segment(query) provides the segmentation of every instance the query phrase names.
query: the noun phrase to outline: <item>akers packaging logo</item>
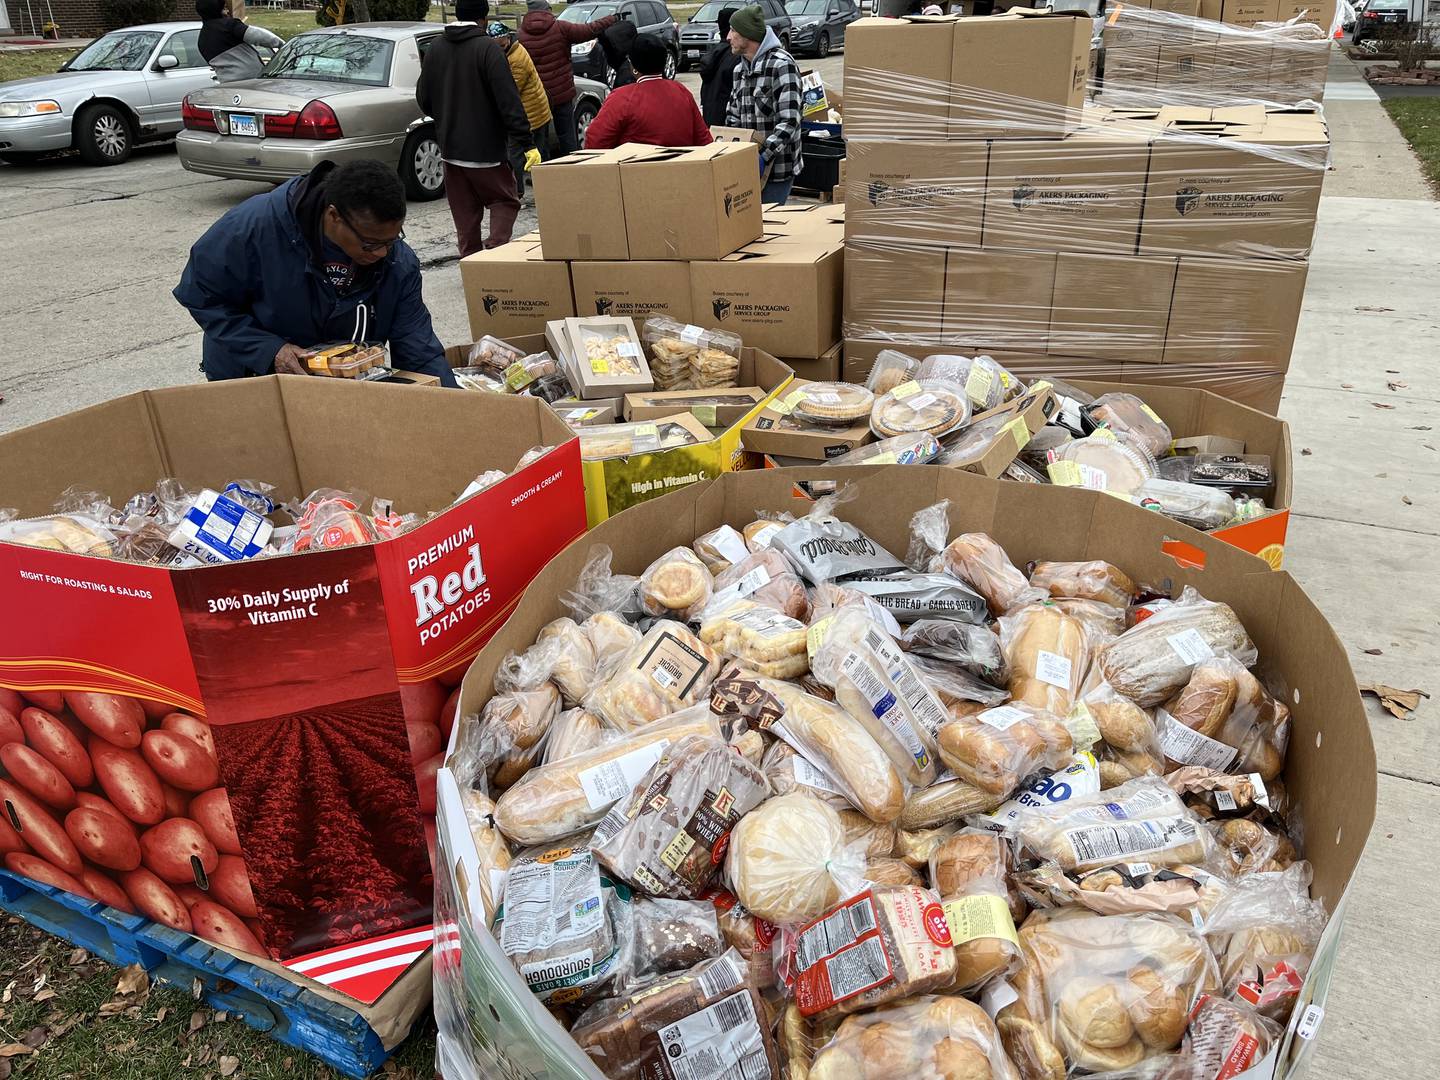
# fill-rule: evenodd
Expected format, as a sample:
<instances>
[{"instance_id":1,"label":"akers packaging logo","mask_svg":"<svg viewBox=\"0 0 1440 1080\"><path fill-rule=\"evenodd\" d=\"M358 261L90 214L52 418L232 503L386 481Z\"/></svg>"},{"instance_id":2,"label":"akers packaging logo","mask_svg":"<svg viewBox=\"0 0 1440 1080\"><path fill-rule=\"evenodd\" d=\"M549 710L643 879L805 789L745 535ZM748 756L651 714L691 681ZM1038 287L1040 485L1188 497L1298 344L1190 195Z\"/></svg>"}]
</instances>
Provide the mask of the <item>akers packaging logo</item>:
<instances>
[{"instance_id":1,"label":"akers packaging logo","mask_svg":"<svg viewBox=\"0 0 1440 1080\"><path fill-rule=\"evenodd\" d=\"M732 303L729 299L723 298L715 298L712 302L712 308L715 318L720 321L727 319L731 311Z\"/></svg>"},{"instance_id":2,"label":"akers packaging logo","mask_svg":"<svg viewBox=\"0 0 1440 1080\"><path fill-rule=\"evenodd\" d=\"M891 185L882 180L874 180L869 183L867 191L868 200L872 206L878 206L891 189Z\"/></svg>"},{"instance_id":3,"label":"akers packaging logo","mask_svg":"<svg viewBox=\"0 0 1440 1080\"><path fill-rule=\"evenodd\" d=\"M492 294L487 294L482 297L482 303L484 310L487 315L493 315L496 311L499 305L499 298Z\"/></svg>"},{"instance_id":4,"label":"akers packaging logo","mask_svg":"<svg viewBox=\"0 0 1440 1080\"><path fill-rule=\"evenodd\" d=\"M1176 190L1175 208L1181 216L1185 216L1198 207L1199 201L1203 194L1202 188L1187 187Z\"/></svg>"},{"instance_id":5,"label":"akers packaging logo","mask_svg":"<svg viewBox=\"0 0 1440 1080\"><path fill-rule=\"evenodd\" d=\"M1033 186L1021 184L1017 186L1012 193L1012 200L1013 204L1017 210L1023 210L1028 203L1034 196L1036 190Z\"/></svg>"},{"instance_id":6,"label":"akers packaging logo","mask_svg":"<svg viewBox=\"0 0 1440 1080\"><path fill-rule=\"evenodd\" d=\"M601 316L610 314L614 305L613 299L608 297L595 297L595 304L596 314Z\"/></svg>"}]
</instances>

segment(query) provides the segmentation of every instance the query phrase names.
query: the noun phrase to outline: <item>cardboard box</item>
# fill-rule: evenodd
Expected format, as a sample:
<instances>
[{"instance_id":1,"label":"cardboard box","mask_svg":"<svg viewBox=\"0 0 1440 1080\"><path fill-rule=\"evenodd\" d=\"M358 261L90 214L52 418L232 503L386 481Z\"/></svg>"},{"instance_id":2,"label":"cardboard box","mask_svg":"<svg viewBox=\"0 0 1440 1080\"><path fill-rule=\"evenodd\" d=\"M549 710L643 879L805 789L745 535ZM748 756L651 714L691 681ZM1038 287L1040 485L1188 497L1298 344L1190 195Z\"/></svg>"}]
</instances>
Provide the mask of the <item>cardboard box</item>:
<instances>
[{"instance_id":1,"label":"cardboard box","mask_svg":"<svg viewBox=\"0 0 1440 1080\"><path fill-rule=\"evenodd\" d=\"M651 314L665 314L685 324L691 321L692 302L688 265L669 261L599 262L574 261L570 265L575 313L581 315L607 315L632 317L639 325Z\"/></svg>"},{"instance_id":2,"label":"cardboard box","mask_svg":"<svg viewBox=\"0 0 1440 1080\"><path fill-rule=\"evenodd\" d=\"M1262 22L1277 22L1281 0L1224 0L1224 10L1223 21L1240 26L1253 26Z\"/></svg>"},{"instance_id":3,"label":"cardboard box","mask_svg":"<svg viewBox=\"0 0 1440 1080\"><path fill-rule=\"evenodd\" d=\"M844 276L844 337L938 336L944 333L945 272L946 254L944 247L902 245L869 240L846 243L846 272Z\"/></svg>"},{"instance_id":4,"label":"cardboard box","mask_svg":"<svg viewBox=\"0 0 1440 1080\"><path fill-rule=\"evenodd\" d=\"M781 361L794 371L797 377L809 381L835 381L841 379L841 361L843 350L843 343L838 341L819 358L804 358L784 357Z\"/></svg>"},{"instance_id":5,"label":"cardboard box","mask_svg":"<svg viewBox=\"0 0 1440 1080\"><path fill-rule=\"evenodd\" d=\"M1085 13L1043 13L1013 7L1008 14L956 19L955 40L950 78L951 90L950 137L1007 139L1020 135L1034 137L1061 136L1077 123L1086 95L1092 22Z\"/></svg>"},{"instance_id":6,"label":"cardboard box","mask_svg":"<svg viewBox=\"0 0 1440 1080\"><path fill-rule=\"evenodd\" d=\"M1191 456L1199 454L1219 454L1236 455L1245 453L1245 442L1241 439L1209 434L1187 437L1180 437L1173 439L1171 445L1173 453L1178 456Z\"/></svg>"},{"instance_id":7,"label":"cardboard box","mask_svg":"<svg viewBox=\"0 0 1440 1080\"><path fill-rule=\"evenodd\" d=\"M573 429L583 427L613 424L622 417L612 400L588 401L576 399L553 402L551 407L564 422Z\"/></svg>"},{"instance_id":8,"label":"cardboard box","mask_svg":"<svg viewBox=\"0 0 1440 1080\"><path fill-rule=\"evenodd\" d=\"M649 153L635 155L620 168L628 246L629 260L692 260L721 258L761 236L759 149L754 143L721 142L693 148L648 148ZM582 210L588 218L606 213L608 205L592 200Z\"/></svg>"},{"instance_id":9,"label":"cardboard box","mask_svg":"<svg viewBox=\"0 0 1440 1080\"><path fill-rule=\"evenodd\" d=\"M1139 45L1139 46L1114 49L1107 47L1105 57L1104 89L1111 92L1120 91L1144 91L1155 87L1159 69L1159 46Z\"/></svg>"},{"instance_id":10,"label":"cardboard box","mask_svg":"<svg viewBox=\"0 0 1440 1080\"><path fill-rule=\"evenodd\" d=\"M1085 131L1057 140L998 140L992 144L985 207L984 246L1126 254L1135 253L1145 192L1149 152L1148 139L1136 136L1117 138Z\"/></svg>"},{"instance_id":11,"label":"cardboard box","mask_svg":"<svg viewBox=\"0 0 1440 1080\"><path fill-rule=\"evenodd\" d=\"M1049 335L1049 351L1065 355L1101 355L1124 361L1161 363L1178 260L1165 257L1125 257L1061 252L1057 257Z\"/></svg>"},{"instance_id":12,"label":"cardboard box","mask_svg":"<svg viewBox=\"0 0 1440 1080\"><path fill-rule=\"evenodd\" d=\"M1164 354L1164 364L1244 364L1259 368L1287 370L1303 298L1307 264L1281 260L1179 259Z\"/></svg>"},{"instance_id":13,"label":"cardboard box","mask_svg":"<svg viewBox=\"0 0 1440 1080\"><path fill-rule=\"evenodd\" d=\"M1215 54L1217 46L1211 43L1169 44L1160 46L1158 53L1158 64L1157 87L1201 89L1211 86L1214 80Z\"/></svg>"},{"instance_id":14,"label":"cardboard box","mask_svg":"<svg viewBox=\"0 0 1440 1080\"><path fill-rule=\"evenodd\" d=\"M972 418L972 424L1008 417L998 436L963 458L951 454L946 462L946 467L987 477L999 477L1030 441L1034 434L1047 424L1059 408L1055 395L1043 380L1026 394L993 410L981 413Z\"/></svg>"},{"instance_id":15,"label":"cardboard box","mask_svg":"<svg viewBox=\"0 0 1440 1080\"><path fill-rule=\"evenodd\" d=\"M616 572L639 574L658 556L723 523L738 528L754 521L758 510L804 515L811 506L800 484L839 478L852 481L856 495L840 512L890 551L906 551L911 515L943 498L949 501L950 535L985 531L1004 547L1013 563L1107 559L1136 581L1167 582L1172 596L1187 586L1234 609L1264 658L1266 675L1297 694L1284 783L1304 812L1309 843L1303 853L1314 867L1313 895L1333 914L1299 997L1323 1009L1343 925L1344 900L1373 826L1377 786L1373 740L1346 651L1313 602L1286 572L1270 572L1262 562L1217 540L1099 493L992 481L950 470L893 466L759 471L728 476L642 508L599 529L547 566L509 623L480 657L462 687L461 711L479 714L505 655L529 648L543 625L566 613L560 598L572 588L594 542L614 550ZM452 898L459 934L451 986L484 987L496 1011L461 999L438 1008L441 1060L501 1060L508 1075L545 1077L598 1075L567 1033L529 991L484 925L478 886L484 872L465 821L457 779L447 767L440 773L441 895ZM1288 1080L1313 1052L1315 1041L1294 1037L1298 1015L1262 1065L1242 1075L1244 1080ZM1183 536L1186 562L1175 562L1176 536ZM1300 1062L1281 1054L1293 1042Z\"/></svg>"},{"instance_id":16,"label":"cardboard box","mask_svg":"<svg viewBox=\"0 0 1440 1080\"><path fill-rule=\"evenodd\" d=\"M719 125L711 125L709 129L713 140L717 142L760 143L764 141L762 135L756 129L723 126Z\"/></svg>"},{"instance_id":17,"label":"cardboard box","mask_svg":"<svg viewBox=\"0 0 1440 1080\"><path fill-rule=\"evenodd\" d=\"M1057 261L1056 252L957 248L949 251L946 262L945 312L944 323L946 340L970 343L979 349L1012 349L1045 351L1049 348L1051 312Z\"/></svg>"},{"instance_id":18,"label":"cardboard box","mask_svg":"<svg viewBox=\"0 0 1440 1080\"><path fill-rule=\"evenodd\" d=\"M843 82L845 89L845 130L848 140L943 140L949 137L950 97L954 44L953 19L916 16L902 19L867 17L854 21L846 30L843 63Z\"/></svg>"},{"instance_id":19,"label":"cardboard box","mask_svg":"<svg viewBox=\"0 0 1440 1080\"><path fill-rule=\"evenodd\" d=\"M227 930L220 947L259 949L275 959L264 966L295 981L321 971L334 994L373 1004L427 951L432 922L431 871L424 830L435 807L430 783L453 711L443 708L473 655L506 618L534 573L584 530L578 442L540 401L445 390L285 376L191 385L133 394L1 436L0 501L27 516L44 515L72 484L103 493L116 505L172 476L191 490L220 490L237 475L273 483L277 500L296 500L321 487L358 488L392 499L397 513L438 514L392 540L182 571L0 542L0 605L10 616L0 628L0 684L37 700L84 691L109 696L136 741L168 712L183 712L216 750L218 814L232 816L243 852L233 872L200 878L194 886L219 897L222 879L253 892L259 915ZM512 468L528 448L551 445L548 454L484 492L453 502L480 471ZM412 934L413 954L373 965L374 940ZM403 979L407 996L390 1015L402 1016L429 991L427 980ZM337 823L338 836L293 826L319 820ZM141 800L135 812L154 826L163 812ZM19 823L22 837L42 823L39 810ZM191 805L203 830L217 819ZM143 763L138 766L158 793L159 781ZM395 453L396 433L402 431L408 453Z\"/></svg>"},{"instance_id":20,"label":"cardboard box","mask_svg":"<svg viewBox=\"0 0 1440 1080\"><path fill-rule=\"evenodd\" d=\"M653 382L643 344L633 319L621 316L586 316L547 323L545 334L549 350L562 365L577 396L584 399L623 397L627 393L652 390ZM585 343L598 340L602 343L601 353L592 354ZM619 365L632 360L639 371L621 370Z\"/></svg>"},{"instance_id":21,"label":"cardboard box","mask_svg":"<svg viewBox=\"0 0 1440 1080\"><path fill-rule=\"evenodd\" d=\"M847 145L849 176L844 217L845 239L871 239L976 246L980 245L989 147L985 142L852 142Z\"/></svg>"},{"instance_id":22,"label":"cardboard box","mask_svg":"<svg viewBox=\"0 0 1440 1080\"><path fill-rule=\"evenodd\" d=\"M867 419L849 427L829 427L807 423L794 418L792 413L793 395L805 382L797 379L787 389L786 394L778 397L745 423L741 431L741 441L746 450L761 454L809 460L822 461L839 456L861 445L875 440Z\"/></svg>"},{"instance_id":23,"label":"cardboard box","mask_svg":"<svg viewBox=\"0 0 1440 1080\"><path fill-rule=\"evenodd\" d=\"M1258 35L1252 41L1250 35L1238 35L1234 37L1228 36L1216 42L1212 68L1212 85L1218 90L1224 91L1233 96L1241 95L1268 99L1267 90L1271 82L1274 51L1271 43Z\"/></svg>"},{"instance_id":24,"label":"cardboard box","mask_svg":"<svg viewBox=\"0 0 1440 1080\"><path fill-rule=\"evenodd\" d=\"M753 244L721 260L690 263L693 323L738 334L747 345L775 355L819 356L839 341L844 254L841 244L821 242L764 242Z\"/></svg>"},{"instance_id":25,"label":"cardboard box","mask_svg":"<svg viewBox=\"0 0 1440 1080\"><path fill-rule=\"evenodd\" d=\"M708 428L727 428L745 417L767 398L768 392L760 386L721 389L660 391L626 394L624 401L623 415L626 421L641 421L661 418L679 411L687 411Z\"/></svg>"},{"instance_id":26,"label":"cardboard box","mask_svg":"<svg viewBox=\"0 0 1440 1080\"><path fill-rule=\"evenodd\" d=\"M536 165L531 174L537 213L541 223L542 248L545 259L624 260L631 258L622 190L620 164L645 154L650 149L629 144L608 150L583 150Z\"/></svg>"},{"instance_id":27,"label":"cardboard box","mask_svg":"<svg viewBox=\"0 0 1440 1080\"><path fill-rule=\"evenodd\" d=\"M541 333L547 321L569 317L575 314L569 265L564 262L545 261L538 242L523 238L503 246L475 253L460 260L460 273L473 340L489 335L504 339L512 336Z\"/></svg>"}]
</instances>

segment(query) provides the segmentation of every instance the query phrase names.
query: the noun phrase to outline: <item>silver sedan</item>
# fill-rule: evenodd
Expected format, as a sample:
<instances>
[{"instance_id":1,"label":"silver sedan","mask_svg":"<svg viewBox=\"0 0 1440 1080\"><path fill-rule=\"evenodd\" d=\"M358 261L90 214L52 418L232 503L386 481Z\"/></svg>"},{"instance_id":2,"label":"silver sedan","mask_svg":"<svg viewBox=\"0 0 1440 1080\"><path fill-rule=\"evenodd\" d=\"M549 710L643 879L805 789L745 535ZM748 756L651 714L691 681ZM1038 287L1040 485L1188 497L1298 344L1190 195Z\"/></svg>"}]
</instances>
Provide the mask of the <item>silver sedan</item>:
<instances>
[{"instance_id":1,"label":"silver sedan","mask_svg":"<svg viewBox=\"0 0 1440 1080\"><path fill-rule=\"evenodd\" d=\"M181 127L181 103L187 94L215 83L214 73L198 52L199 22L172 22L141 25L111 32L91 43L55 74L31 77L0 84L0 159L17 164L48 152L75 148L90 165L112 165L127 161L138 141L173 136Z\"/></svg>"},{"instance_id":2,"label":"silver sedan","mask_svg":"<svg viewBox=\"0 0 1440 1080\"><path fill-rule=\"evenodd\" d=\"M436 199L444 193L443 163L430 118L422 114L414 97L423 53L444 28L432 22L356 24L319 29L293 37L276 55L260 78L221 85L193 93L184 104L184 130L176 139L181 164L188 170L222 177L277 182L309 172L318 162L376 159L396 166L411 199ZM607 91L603 84L577 78L577 122L592 119Z\"/></svg>"}]
</instances>

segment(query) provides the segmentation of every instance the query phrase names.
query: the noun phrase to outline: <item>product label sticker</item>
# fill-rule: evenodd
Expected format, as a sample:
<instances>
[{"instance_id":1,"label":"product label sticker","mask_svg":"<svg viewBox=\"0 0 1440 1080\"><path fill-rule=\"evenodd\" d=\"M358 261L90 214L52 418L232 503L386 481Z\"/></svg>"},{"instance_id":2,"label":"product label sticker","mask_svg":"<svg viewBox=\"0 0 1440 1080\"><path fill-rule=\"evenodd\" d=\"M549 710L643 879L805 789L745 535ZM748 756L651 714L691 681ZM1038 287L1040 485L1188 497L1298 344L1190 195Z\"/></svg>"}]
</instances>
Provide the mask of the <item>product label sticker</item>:
<instances>
[{"instance_id":1,"label":"product label sticker","mask_svg":"<svg viewBox=\"0 0 1440 1080\"><path fill-rule=\"evenodd\" d=\"M1320 1005L1311 1003L1305 1010L1297 1026L1296 1033L1299 1037L1308 1041L1314 1038L1324 1017L1324 1009Z\"/></svg>"},{"instance_id":2,"label":"product label sticker","mask_svg":"<svg viewBox=\"0 0 1440 1080\"><path fill-rule=\"evenodd\" d=\"M1181 723L1161 707L1156 712L1156 729L1162 751L1166 757L1181 764L1202 766L1217 772L1227 772L1239 756L1237 749L1194 730Z\"/></svg>"},{"instance_id":3,"label":"product label sticker","mask_svg":"<svg viewBox=\"0 0 1440 1080\"><path fill-rule=\"evenodd\" d=\"M943 901L942 907L955 946L981 938L999 938L1009 941L1018 947L1019 941L1006 898L997 895L981 894Z\"/></svg>"},{"instance_id":4,"label":"product label sticker","mask_svg":"<svg viewBox=\"0 0 1440 1080\"><path fill-rule=\"evenodd\" d=\"M918 393L920 389L918 382L911 380L901 384L893 389L891 392L896 398L902 399Z\"/></svg>"},{"instance_id":5,"label":"product label sticker","mask_svg":"<svg viewBox=\"0 0 1440 1080\"><path fill-rule=\"evenodd\" d=\"M504 372L504 379L506 383L512 390L519 391L534 381L533 375L519 360L507 366Z\"/></svg>"},{"instance_id":6,"label":"product label sticker","mask_svg":"<svg viewBox=\"0 0 1440 1080\"><path fill-rule=\"evenodd\" d=\"M1237 808L1237 802L1232 794L1227 790L1219 789L1213 792L1216 808L1222 812L1234 812Z\"/></svg>"},{"instance_id":7,"label":"product label sticker","mask_svg":"<svg viewBox=\"0 0 1440 1080\"><path fill-rule=\"evenodd\" d=\"M1062 835L1073 851L1077 866L1102 865L1131 855L1161 852L1183 846L1194 841L1197 835L1197 823L1180 816L1139 821L1119 822L1108 825L1085 826L1063 831Z\"/></svg>"},{"instance_id":8,"label":"product label sticker","mask_svg":"<svg viewBox=\"0 0 1440 1080\"><path fill-rule=\"evenodd\" d=\"M1066 460L1050 461L1046 468L1052 483L1058 486L1081 486L1080 466L1075 462Z\"/></svg>"},{"instance_id":9,"label":"product label sticker","mask_svg":"<svg viewBox=\"0 0 1440 1080\"><path fill-rule=\"evenodd\" d=\"M609 374L610 370L610 366L608 360L596 357L590 359L590 363L591 371L595 374Z\"/></svg>"},{"instance_id":10,"label":"product label sticker","mask_svg":"<svg viewBox=\"0 0 1440 1080\"><path fill-rule=\"evenodd\" d=\"M687 324L681 330L679 335L682 341L691 345L698 345L704 337L706 332L703 328L692 324Z\"/></svg>"},{"instance_id":11,"label":"product label sticker","mask_svg":"<svg viewBox=\"0 0 1440 1080\"><path fill-rule=\"evenodd\" d=\"M767 409L780 415L789 415L800 402L806 399L807 395L804 387L791 392L784 399L773 402Z\"/></svg>"},{"instance_id":12,"label":"product label sticker","mask_svg":"<svg viewBox=\"0 0 1440 1080\"><path fill-rule=\"evenodd\" d=\"M873 894L868 891L853 898L834 911L803 928L797 937L795 959L797 974L795 984L796 1003L802 1015L808 1016L894 979L891 964L878 929Z\"/></svg>"},{"instance_id":13,"label":"product label sticker","mask_svg":"<svg viewBox=\"0 0 1440 1080\"><path fill-rule=\"evenodd\" d=\"M873 456L864 463L874 465L897 463L896 455L891 452L887 451Z\"/></svg>"},{"instance_id":14,"label":"product label sticker","mask_svg":"<svg viewBox=\"0 0 1440 1080\"><path fill-rule=\"evenodd\" d=\"M1079 464L1080 485L1090 490L1103 491L1108 491L1108 474L1105 470L1086 464Z\"/></svg>"},{"instance_id":15,"label":"product label sticker","mask_svg":"<svg viewBox=\"0 0 1440 1080\"><path fill-rule=\"evenodd\" d=\"M709 427L717 426L717 406L713 404L699 404L691 407L691 412L702 425Z\"/></svg>"},{"instance_id":16,"label":"product label sticker","mask_svg":"<svg viewBox=\"0 0 1440 1080\"><path fill-rule=\"evenodd\" d=\"M586 796L589 809L593 811L605 808L630 794L636 785L661 756L668 745L668 740L661 741L632 751L620 757L580 771L578 779Z\"/></svg>"},{"instance_id":17,"label":"product label sticker","mask_svg":"<svg viewBox=\"0 0 1440 1080\"><path fill-rule=\"evenodd\" d=\"M1003 706L995 708L988 709L976 714L976 719L987 726L1000 730L1006 730L1017 723L1029 719L1029 714L1018 708L1010 706Z\"/></svg>"},{"instance_id":18,"label":"product label sticker","mask_svg":"<svg viewBox=\"0 0 1440 1080\"><path fill-rule=\"evenodd\" d=\"M915 396L906 400L905 404L914 412L918 412L923 409L935 404L940 400L935 394L926 392Z\"/></svg>"},{"instance_id":19,"label":"product label sticker","mask_svg":"<svg viewBox=\"0 0 1440 1080\"><path fill-rule=\"evenodd\" d=\"M748 556L749 552L742 535L731 526L725 525L714 531L709 538L710 545L727 561L734 565L742 561Z\"/></svg>"},{"instance_id":20,"label":"product label sticker","mask_svg":"<svg viewBox=\"0 0 1440 1080\"><path fill-rule=\"evenodd\" d=\"M658 437L658 428L656 424L652 423L644 423L635 426L632 433L634 439L638 440L646 438L654 438Z\"/></svg>"},{"instance_id":21,"label":"product label sticker","mask_svg":"<svg viewBox=\"0 0 1440 1080\"><path fill-rule=\"evenodd\" d=\"M1149 405L1142 402L1140 407L1143 413L1153 421L1157 423L1163 423L1161 418Z\"/></svg>"},{"instance_id":22,"label":"product label sticker","mask_svg":"<svg viewBox=\"0 0 1440 1080\"><path fill-rule=\"evenodd\" d=\"M1196 664L1213 657L1214 653L1198 629L1192 628L1167 636L1167 642L1175 653L1187 664Z\"/></svg>"},{"instance_id":23,"label":"product label sticker","mask_svg":"<svg viewBox=\"0 0 1440 1080\"><path fill-rule=\"evenodd\" d=\"M1078 747L1089 747L1100 741L1102 737L1097 724L1087 706L1082 702L1077 702L1063 722L1071 735L1073 744Z\"/></svg>"},{"instance_id":24,"label":"product label sticker","mask_svg":"<svg viewBox=\"0 0 1440 1080\"><path fill-rule=\"evenodd\" d=\"M686 698L709 665L707 658L672 632L666 631L658 637L636 666L642 671L661 689L679 698Z\"/></svg>"},{"instance_id":25,"label":"product label sticker","mask_svg":"<svg viewBox=\"0 0 1440 1080\"><path fill-rule=\"evenodd\" d=\"M810 626L807 632L807 652L812 662L820 649L834 620L834 615L827 615Z\"/></svg>"},{"instance_id":26,"label":"product label sticker","mask_svg":"<svg viewBox=\"0 0 1440 1080\"><path fill-rule=\"evenodd\" d=\"M771 539L783 530L785 524L776 522L769 524L756 531L750 543L755 550L762 550L768 547Z\"/></svg>"},{"instance_id":27,"label":"product label sticker","mask_svg":"<svg viewBox=\"0 0 1440 1080\"><path fill-rule=\"evenodd\" d=\"M813 402L826 405L837 405L841 403L842 399L841 394L831 391L812 391L806 395L806 399Z\"/></svg>"},{"instance_id":28,"label":"product label sticker","mask_svg":"<svg viewBox=\"0 0 1440 1080\"><path fill-rule=\"evenodd\" d=\"M1001 979L990 982L982 992L979 1001L981 1006L991 1018L995 1019L999 1012L1020 999L1019 995L1007 979Z\"/></svg>"},{"instance_id":29,"label":"product label sticker","mask_svg":"<svg viewBox=\"0 0 1440 1080\"><path fill-rule=\"evenodd\" d=\"M843 792L825 771L813 764L800 753L796 753L791 760L793 774L797 783L823 792L843 796Z\"/></svg>"},{"instance_id":30,"label":"product label sticker","mask_svg":"<svg viewBox=\"0 0 1440 1080\"><path fill-rule=\"evenodd\" d=\"M987 404L994 379L992 372L987 368L977 363L973 363L965 383L965 391L966 395L974 405L981 407Z\"/></svg>"},{"instance_id":31,"label":"product label sticker","mask_svg":"<svg viewBox=\"0 0 1440 1080\"><path fill-rule=\"evenodd\" d=\"M1036 663L1035 678L1067 692L1072 689L1072 665L1070 659L1059 654L1043 650L1038 650Z\"/></svg>"},{"instance_id":32,"label":"product label sticker","mask_svg":"<svg viewBox=\"0 0 1440 1080\"><path fill-rule=\"evenodd\" d=\"M742 989L705 1009L660 1028L657 1033L660 1050L657 1071L642 1071L636 1075L664 1077L675 1080L762 1080L771 1074L764 1041L748 989Z\"/></svg>"},{"instance_id":33,"label":"product label sticker","mask_svg":"<svg viewBox=\"0 0 1440 1080\"><path fill-rule=\"evenodd\" d=\"M631 357L639 357L643 354L641 348L637 343L621 341L615 345L615 351L618 356Z\"/></svg>"}]
</instances>

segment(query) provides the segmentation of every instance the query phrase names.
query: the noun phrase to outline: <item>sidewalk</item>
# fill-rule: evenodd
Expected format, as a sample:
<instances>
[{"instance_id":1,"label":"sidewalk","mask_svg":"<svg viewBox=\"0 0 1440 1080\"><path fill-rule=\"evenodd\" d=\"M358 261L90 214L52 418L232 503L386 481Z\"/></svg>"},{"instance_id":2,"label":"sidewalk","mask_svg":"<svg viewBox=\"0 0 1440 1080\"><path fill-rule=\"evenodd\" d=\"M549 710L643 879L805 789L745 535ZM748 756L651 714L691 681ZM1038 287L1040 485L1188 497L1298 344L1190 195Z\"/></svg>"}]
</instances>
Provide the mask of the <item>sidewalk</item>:
<instances>
[{"instance_id":1,"label":"sidewalk","mask_svg":"<svg viewBox=\"0 0 1440 1080\"><path fill-rule=\"evenodd\" d=\"M1314 1061L1307 1074L1315 1080L1386 1080L1425 1073L1440 1056L1440 1001L1431 974L1440 967L1440 909L1433 903L1440 799L1440 581L1433 569L1440 546L1440 371L1435 362L1440 353L1440 212L1409 149L1352 61L1335 49L1325 103L1333 144L1334 169L1325 182L1299 335L1280 412L1293 428L1295 505L1284 564L1324 612L1348 650L1358 681L1429 690L1434 695L1409 722L1392 717L1367 697L1380 772L1378 813L1367 853L1351 889L1346 926ZM1345 798L1344 791L1312 791L1301 798ZM1305 836L1312 850L1332 837Z\"/></svg>"}]
</instances>

